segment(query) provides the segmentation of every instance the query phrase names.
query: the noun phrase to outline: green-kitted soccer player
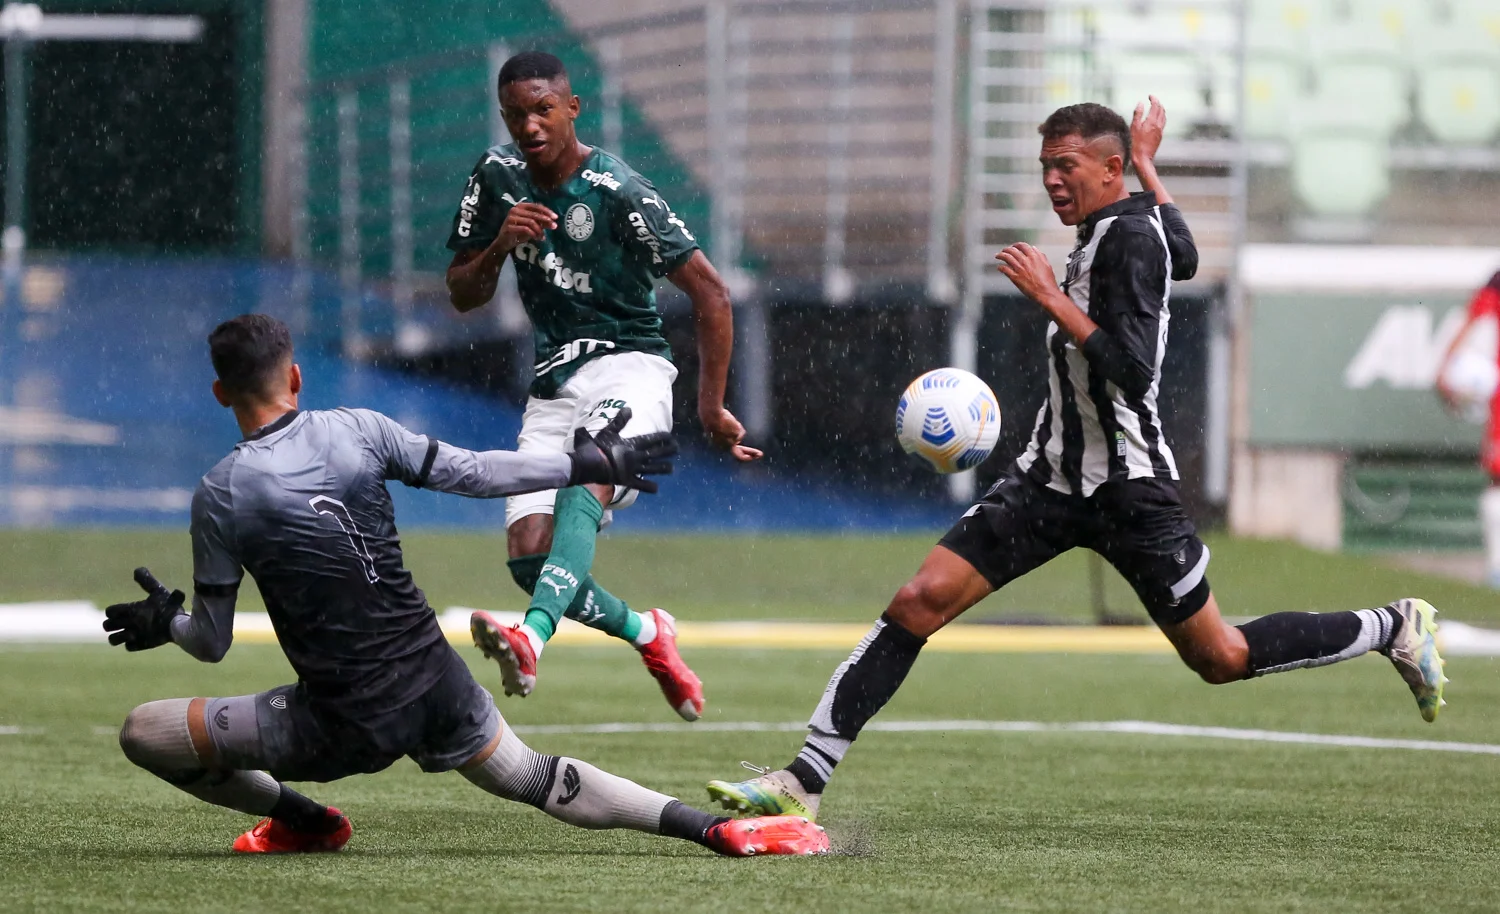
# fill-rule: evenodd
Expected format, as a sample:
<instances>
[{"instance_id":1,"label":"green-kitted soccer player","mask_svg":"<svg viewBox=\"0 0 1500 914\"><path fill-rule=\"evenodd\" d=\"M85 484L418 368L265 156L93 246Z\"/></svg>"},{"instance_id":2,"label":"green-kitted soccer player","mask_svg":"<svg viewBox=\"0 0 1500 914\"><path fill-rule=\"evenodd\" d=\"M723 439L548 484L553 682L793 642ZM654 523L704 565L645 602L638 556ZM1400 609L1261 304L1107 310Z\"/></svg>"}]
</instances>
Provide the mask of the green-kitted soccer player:
<instances>
[{"instance_id":1,"label":"green-kitted soccer player","mask_svg":"<svg viewBox=\"0 0 1500 914\"><path fill-rule=\"evenodd\" d=\"M622 408L631 408L630 436L671 430L674 368L655 302L653 281L664 276L689 296L695 314L700 360L698 416L712 441L742 462L758 459L762 452L743 444L744 427L723 404L733 336L729 290L693 237L649 182L607 151L582 144L574 131L580 105L561 61L549 54L528 51L510 58L499 71L498 94L502 114L514 143L491 147L473 169L447 245L456 252L446 276L452 304L461 312L481 307L493 297L504 260L513 258L522 302L534 328L537 362L518 445L519 451L566 451L577 428L600 429ZM589 486L511 497L506 508L509 565L514 581L533 598L523 623L505 628L486 613L475 613L470 622L475 644L500 665L506 694L528 695L536 683L536 661L563 614L633 643L673 708L685 719L696 720L704 709L701 682L676 653L674 617L659 608L638 614L590 577L597 533L613 509L630 505L638 493L625 487Z\"/></svg>"}]
</instances>

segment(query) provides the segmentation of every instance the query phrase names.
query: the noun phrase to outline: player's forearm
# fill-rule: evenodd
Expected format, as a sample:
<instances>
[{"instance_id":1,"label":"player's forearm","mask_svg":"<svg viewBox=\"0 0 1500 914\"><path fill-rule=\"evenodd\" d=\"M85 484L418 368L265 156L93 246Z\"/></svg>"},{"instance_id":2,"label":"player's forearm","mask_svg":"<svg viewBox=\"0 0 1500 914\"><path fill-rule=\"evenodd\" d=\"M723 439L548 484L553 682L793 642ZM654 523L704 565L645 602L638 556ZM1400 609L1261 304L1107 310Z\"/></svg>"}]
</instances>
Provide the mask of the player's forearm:
<instances>
[{"instance_id":1,"label":"player's forearm","mask_svg":"<svg viewBox=\"0 0 1500 914\"><path fill-rule=\"evenodd\" d=\"M568 486L572 473L573 461L568 454L555 452L472 451L440 443L423 488L475 498L495 498Z\"/></svg>"},{"instance_id":2,"label":"player's forearm","mask_svg":"<svg viewBox=\"0 0 1500 914\"><path fill-rule=\"evenodd\" d=\"M188 654L203 662L218 663L227 652L232 643L235 596L205 598L200 594L195 594L193 600L193 613L182 614L173 619L170 626L172 640Z\"/></svg>"},{"instance_id":3,"label":"player's forearm","mask_svg":"<svg viewBox=\"0 0 1500 914\"><path fill-rule=\"evenodd\" d=\"M1060 289L1054 288L1037 301L1062 330L1068 334L1080 348L1098 328L1097 324Z\"/></svg>"},{"instance_id":4,"label":"player's forearm","mask_svg":"<svg viewBox=\"0 0 1500 914\"><path fill-rule=\"evenodd\" d=\"M452 266L447 271L446 280L450 295L450 301L458 311L465 312L479 308L486 304L494 297L505 258L510 253L492 246L481 255L463 264Z\"/></svg>"},{"instance_id":5,"label":"player's forearm","mask_svg":"<svg viewBox=\"0 0 1500 914\"><path fill-rule=\"evenodd\" d=\"M724 406L727 390L727 378L732 356L734 331L732 306L726 292L694 300L697 342L700 362L698 396L700 411L707 409L716 410Z\"/></svg>"},{"instance_id":6,"label":"player's forearm","mask_svg":"<svg viewBox=\"0 0 1500 914\"><path fill-rule=\"evenodd\" d=\"M1155 194L1158 205L1171 204L1175 202L1160 178L1151 159L1145 158L1133 157L1133 165L1144 189Z\"/></svg>"}]
</instances>

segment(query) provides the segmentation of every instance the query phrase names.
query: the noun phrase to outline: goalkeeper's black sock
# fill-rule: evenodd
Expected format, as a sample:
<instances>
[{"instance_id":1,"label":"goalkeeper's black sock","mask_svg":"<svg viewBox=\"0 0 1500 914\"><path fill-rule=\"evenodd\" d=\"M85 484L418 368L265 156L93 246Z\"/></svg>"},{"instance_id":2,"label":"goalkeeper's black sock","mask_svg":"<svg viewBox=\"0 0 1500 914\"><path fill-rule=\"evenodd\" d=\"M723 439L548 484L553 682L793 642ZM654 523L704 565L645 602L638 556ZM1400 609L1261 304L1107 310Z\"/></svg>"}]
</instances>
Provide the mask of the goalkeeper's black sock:
<instances>
[{"instance_id":1,"label":"goalkeeper's black sock","mask_svg":"<svg viewBox=\"0 0 1500 914\"><path fill-rule=\"evenodd\" d=\"M1327 665L1356 657L1368 652L1387 650L1402 623L1401 616L1388 606L1375 609L1327 613L1285 612L1272 614L1238 626L1246 638L1248 649L1248 678L1297 669Z\"/></svg>"},{"instance_id":2,"label":"goalkeeper's black sock","mask_svg":"<svg viewBox=\"0 0 1500 914\"><path fill-rule=\"evenodd\" d=\"M731 821L729 817L710 814L687 805L677 800L673 800L662 810L659 829L662 836L689 840L708 847L707 834L710 829L724 822Z\"/></svg>"},{"instance_id":3,"label":"goalkeeper's black sock","mask_svg":"<svg viewBox=\"0 0 1500 914\"><path fill-rule=\"evenodd\" d=\"M314 834L330 834L339 827L340 817L332 816L328 808L282 784L280 788L280 795L270 812L271 818L283 823L295 831Z\"/></svg>"},{"instance_id":4,"label":"goalkeeper's black sock","mask_svg":"<svg viewBox=\"0 0 1500 914\"><path fill-rule=\"evenodd\" d=\"M926 640L908 631L887 614L883 615L832 677L810 723L810 732L801 751L787 769L810 794L821 794L837 765L865 725L893 696L909 672Z\"/></svg>"}]
</instances>

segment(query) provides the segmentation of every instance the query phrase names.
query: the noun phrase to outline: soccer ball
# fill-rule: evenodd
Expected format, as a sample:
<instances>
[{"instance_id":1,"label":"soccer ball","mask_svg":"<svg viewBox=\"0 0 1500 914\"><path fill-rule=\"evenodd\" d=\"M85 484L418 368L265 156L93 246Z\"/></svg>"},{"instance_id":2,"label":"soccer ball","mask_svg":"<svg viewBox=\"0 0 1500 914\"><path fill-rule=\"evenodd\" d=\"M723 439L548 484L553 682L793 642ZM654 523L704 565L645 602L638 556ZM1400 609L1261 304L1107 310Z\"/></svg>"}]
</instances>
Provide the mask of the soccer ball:
<instances>
[{"instance_id":1,"label":"soccer ball","mask_svg":"<svg viewBox=\"0 0 1500 914\"><path fill-rule=\"evenodd\" d=\"M991 389L981 379L966 371L951 367L932 370L916 378L901 395L896 412L896 432L903 450L919 457L936 472L947 474L971 469L989 456L998 441L1001 419L999 406Z\"/></svg>"}]
</instances>

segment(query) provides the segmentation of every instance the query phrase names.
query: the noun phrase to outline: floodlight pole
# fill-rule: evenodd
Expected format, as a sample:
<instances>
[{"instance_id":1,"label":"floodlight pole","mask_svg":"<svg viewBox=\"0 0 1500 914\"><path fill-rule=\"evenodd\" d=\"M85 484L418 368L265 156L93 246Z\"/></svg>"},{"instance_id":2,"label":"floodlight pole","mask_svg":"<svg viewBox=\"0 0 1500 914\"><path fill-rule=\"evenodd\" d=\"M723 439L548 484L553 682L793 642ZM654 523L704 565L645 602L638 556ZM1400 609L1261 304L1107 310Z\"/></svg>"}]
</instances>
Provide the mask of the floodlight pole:
<instances>
[{"instance_id":1,"label":"floodlight pole","mask_svg":"<svg viewBox=\"0 0 1500 914\"><path fill-rule=\"evenodd\" d=\"M4 35L4 53L6 112L6 147L4 227L0 235L0 246L3 250L4 300L8 303L17 301L25 246L25 207L27 134L25 54L33 32L41 17L40 10L34 6L11 4L0 10L0 30Z\"/></svg>"}]
</instances>

